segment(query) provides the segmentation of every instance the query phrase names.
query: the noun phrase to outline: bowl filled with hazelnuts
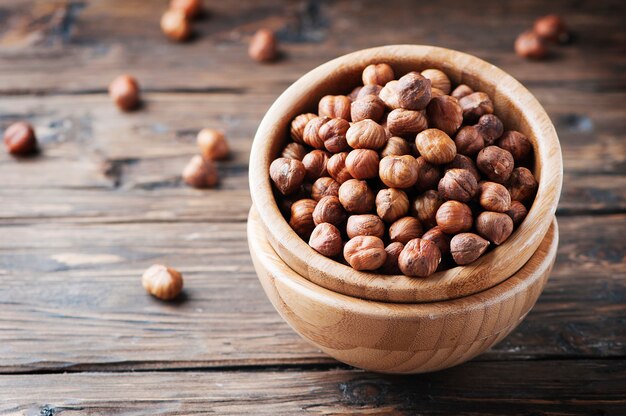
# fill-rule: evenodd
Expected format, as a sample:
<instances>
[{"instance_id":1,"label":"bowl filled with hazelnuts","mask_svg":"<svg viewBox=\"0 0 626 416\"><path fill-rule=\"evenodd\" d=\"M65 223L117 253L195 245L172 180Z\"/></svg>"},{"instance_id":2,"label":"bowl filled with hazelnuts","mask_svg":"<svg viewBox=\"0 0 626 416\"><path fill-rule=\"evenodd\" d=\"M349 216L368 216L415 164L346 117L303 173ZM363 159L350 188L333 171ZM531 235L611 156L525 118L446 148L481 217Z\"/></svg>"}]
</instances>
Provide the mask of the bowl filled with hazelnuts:
<instances>
[{"instance_id":1,"label":"bowl filled with hazelnuts","mask_svg":"<svg viewBox=\"0 0 626 416\"><path fill-rule=\"evenodd\" d=\"M253 203L248 224L248 240L254 264L265 291L279 313L301 336L340 361L369 370L398 373L433 371L468 361L506 336L532 308L545 284L557 253L558 231L554 217L562 183L562 161L558 137L545 111L529 91L504 71L471 55L432 46L394 45L363 50L337 58L309 72L289 87L274 103L259 126L250 156L250 185Z\"/></svg>"}]
</instances>

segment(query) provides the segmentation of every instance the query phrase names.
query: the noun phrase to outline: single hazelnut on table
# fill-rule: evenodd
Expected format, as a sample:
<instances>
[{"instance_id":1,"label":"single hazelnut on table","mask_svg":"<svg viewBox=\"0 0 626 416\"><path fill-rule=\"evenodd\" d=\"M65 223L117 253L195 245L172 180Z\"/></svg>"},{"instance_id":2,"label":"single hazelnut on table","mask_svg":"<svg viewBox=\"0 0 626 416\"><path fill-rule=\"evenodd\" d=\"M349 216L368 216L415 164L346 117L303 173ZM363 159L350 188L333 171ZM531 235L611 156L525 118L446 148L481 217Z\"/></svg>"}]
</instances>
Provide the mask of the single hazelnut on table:
<instances>
[{"instance_id":1,"label":"single hazelnut on table","mask_svg":"<svg viewBox=\"0 0 626 416\"><path fill-rule=\"evenodd\" d=\"M432 128L436 128L443 131L450 136L454 135L461 126L463 119L463 111L457 99L447 95L433 98L429 103L426 110L428 118L428 126Z\"/></svg>"},{"instance_id":2,"label":"single hazelnut on table","mask_svg":"<svg viewBox=\"0 0 626 416\"><path fill-rule=\"evenodd\" d=\"M397 242L391 242L385 249L387 254L385 262L381 267L379 271L382 273L387 274L393 275L401 273L398 263L398 259L400 254L404 248L404 244Z\"/></svg>"},{"instance_id":3,"label":"single hazelnut on table","mask_svg":"<svg viewBox=\"0 0 626 416\"><path fill-rule=\"evenodd\" d=\"M418 167L416 159L410 155L404 155L402 156L385 156L380 162L378 174L381 180L386 186L394 188L410 188L415 184L418 178Z\"/></svg>"},{"instance_id":4,"label":"single hazelnut on table","mask_svg":"<svg viewBox=\"0 0 626 416\"><path fill-rule=\"evenodd\" d=\"M320 137L319 133L323 125L331 121L331 118L323 116L317 117L310 119L304 128L302 138L303 142L308 145L317 149L324 149L325 145L324 140Z\"/></svg>"},{"instance_id":5,"label":"single hazelnut on table","mask_svg":"<svg viewBox=\"0 0 626 416\"><path fill-rule=\"evenodd\" d=\"M397 136L412 136L428 128L428 123L424 111L416 111L399 108L390 112L387 117L387 128L392 135Z\"/></svg>"},{"instance_id":6,"label":"single hazelnut on table","mask_svg":"<svg viewBox=\"0 0 626 416\"><path fill-rule=\"evenodd\" d=\"M482 136L484 140L486 146L492 145L498 138L502 136L504 130L502 121L494 114L486 114L481 116L475 126L478 131Z\"/></svg>"},{"instance_id":7,"label":"single hazelnut on table","mask_svg":"<svg viewBox=\"0 0 626 416\"><path fill-rule=\"evenodd\" d=\"M372 236L357 236L348 241L345 245L343 251L344 257L353 269L362 271L375 270L381 267L385 262L387 254L383 242L380 238Z\"/></svg>"},{"instance_id":8,"label":"single hazelnut on table","mask_svg":"<svg viewBox=\"0 0 626 416\"><path fill-rule=\"evenodd\" d=\"M304 130L309 121L310 121L318 116L312 113L307 113L296 116L292 121L290 127L290 135L293 141L300 144L304 144L303 136L304 134Z\"/></svg>"},{"instance_id":9,"label":"single hazelnut on table","mask_svg":"<svg viewBox=\"0 0 626 416\"><path fill-rule=\"evenodd\" d=\"M353 214L365 214L371 212L375 205L375 198L373 193L366 181L354 179L350 179L342 184L339 189L339 193L338 197L346 211Z\"/></svg>"},{"instance_id":10,"label":"single hazelnut on table","mask_svg":"<svg viewBox=\"0 0 626 416\"><path fill-rule=\"evenodd\" d=\"M441 253L435 244L431 241L417 238L407 242L400 255L398 261L399 267L403 273L408 276L427 277L435 272L441 261Z\"/></svg>"},{"instance_id":11,"label":"single hazelnut on table","mask_svg":"<svg viewBox=\"0 0 626 416\"><path fill-rule=\"evenodd\" d=\"M428 190L414 199L411 209L412 214L417 217L426 228L430 228L437 225L436 216L438 210L445 201L436 190Z\"/></svg>"},{"instance_id":12,"label":"single hazelnut on table","mask_svg":"<svg viewBox=\"0 0 626 416\"><path fill-rule=\"evenodd\" d=\"M485 142L483 136L475 126L465 126L460 130L459 130L454 139L457 151L459 153L467 156L474 157L485 147Z\"/></svg>"},{"instance_id":13,"label":"single hazelnut on table","mask_svg":"<svg viewBox=\"0 0 626 416\"><path fill-rule=\"evenodd\" d=\"M472 88L465 84L459 84L450 94L451 96L458 99L459 100L464 97L473 93L474 91Z\"/></svg>"},{"instance_id":14,"label":"single hazelnut on table","mask_svg":"<svg viewBox=\"0 0 626 416\"><path fill-rule=\"evenodd\" d=\"M514 159L515 163L526 161L533 149L530 140L523 134L517 131L505 131L497 141L497 145L501 148L510 152Z\"/></svg>"},{"instance_id":15,"label":"single hazelnut on table","mask_svg":"<svg viewBox=\"0 0 626 416\"><path fill-rule=\"evenodd\" d=\"M205 159L199 155L195 155L188 163L183 170L182 175L183 181L189 186L196 188L211 188L217 185L219 179L217 169L213 161Z\"/></svg>"},{"instance_id":16,"label":"single hazelnut on table","mask_svg":"<svg viewBox=\"0 0 626 416\"><path fill-rule=\"evenodd\" d=\"M515 51L517 55L524 58L537 59L544 58L548 53L548 49L543 39L537 34L531 30L529 30L520 34L516 39L514 45Z\"/></svg>"},{"instance_id":17,"label":"single hazelnut on table","mask_svg":"<svg viewBox=\"0 0 626 416\"><path fill-rule=\"evenodd\" d=\"M454 236L450 242L450 251L456 264L461 265L467 265L478 259L486 250L490 243L481 237L473 233L462 233Z\"/></svg>"},{"instance_id":18,"label":"single hazelnut on table","mask_svg":"<svg viewBox=\"0 0 626 416\"><path fill-rule=\"evenodd\" d=\"M479 186L479 203L486 211L505 212L509 210L511 206L511 197L507 188L500 184L493 182L482 182Z\"/></svg>"},{"instance_id":19,"label":"single hazelnut on table","mask_svg":"<svg viewBox=\"0 0 626 416\"><path fill-rule=\"evenodd\" d=\"M415 143L419 152L429 163L438 164L445 164L451 162L456 155L456 146L453 140L444 132L438 129L428 129L421 132L417 135Z\"/></svg>"},{"instance_id":20,"label":"single hazelnut on table","mask_svg":"<svg viewBox=\"0 0 626 416\"><path fill-rule=\"evenodd\" d=\"M534 23L533 30L537 35L546 40L554 42L563 43L568 42L570 37L564 22L558 15L552 14L538 18Z\"/></svg>"},{"instance_id":21,"label":"single hazelnut on table","mask_svg":"<svg viewBox=\"0 0 626 416\"><path fill-rule=\"evenodd\" d=\"M477 156L476 163L479 170L486 176L488 180L499 183L503 183L507 182L514 168L514 161L511 153L496 146L488 146L481 150Z\"/></svg>"},{"instance_id":22,"label":"single hazelnut on table","mask_svg":"<svg viewBox=\"0 0 626 416\"><path fill-rule=\"evenodd\" d=\"M400 242L404 244L415 238L421 237L423 233L423 227L417 218L408 216L396 220L389 228L389 237L392 242Z\"/></svg>"},{"instance_id":23,"label":"single hazelnut on table","mask_svg":"<svg viewBox=\"0 0 626 416\"><path fill-rule=\"evenodd\" d=\"M217 130L208 128L204 128L198 133L196 141L202 155L205 159L216 160L222 160L229 157L230 151L227 141L223 133Z\"/></svg>"},{"instance_id":24,"label":"single hazelnut on table","mask_svg":"<svg viewBox=\"0 0 626 416\"><path fill-rule=\"evenodd\" d=\"M527 215L528 212L525 206L521 202L517 201L512 201L509 210L506 211L506 213L513 221L515 227L519 226L523 221Z\"/></svg>"},{"instance_id":25,"label":"single hazelnut on table","mask_svg":"<svg viewBox=\"0 0 626 416\"><path fill-rule=\"evenodd\" d=\"M154 264L145 271L142 276L142 285L147 292L156 297L163 300L171 300L178 296L182 290L183 286L183 279L181 273L164 265Z\"/></svg>"},{"instance_id":26,"label":"single hazelnut on table","mask_svg":"<svg viewBox=\"0 0 626 416\"><path fill-rule=\"evenodd\" d=\"M342 152L332 155L327 164L327 170L330 176L340 184L342 184L348 180L353 179L346 166L346 160L349 152Z\"/></svg>"},{"instance_id":27,"label":"single hazelnut on table","mask_svg":"<svg viewBox=\"0 0 626 416\"><path fill-rule=\"evenodd\" d=\"M395 92L397 95L397 103L400 108L411 110L420 110L425 109L431 98L431 81L425 77L416 72L410 72L398 79L398 82L395 87Z\"/></svg>"},{"instance_id":28,"label":"single hazelnut on table","mask_svg":"<svg viewBox=\"0 0 626 416\"><path fill-rule=\"evenodd\" d=\"M381 119L385 111L385 106L381 99L376 95L368 95L361 97L352 102L351 107L351 118L354 122L366 119L370 119L377 122Z\"/></svg>"},{"instance_id":29,"label":"single hazelnut on table","mask_svg":"<svg viewBox=\"0 0 626 416\"><path fill-rule=\"evenodd\" d=\"M439 226L435 226L422 235L422 239L431 241L436 244L442 254L450 253L450 245L451 237L443 232Z\"/></svg>"},{"instance_id":30,"label":"single hazelnut on table","mask_svg":"<svg viewBox=\"0 0 626 416\"><path fill-rule=\"evenodd\" d=\"M351 176L356 179L367 179L376 177L378 175L379 167L379 157L376 151L369 149L354 149L348 153L345 162L346 167Z\"/></svg>"},{"instance_id":31,"label":"single hazelnut on table","mask_svg":"<svg viewBox=\"0 0 626 416\"><path fill-rule=\"evenodd\" d=\"M340 254L343 248L343 243L340 232L335 225L327 223L319 223L314 229L309 240L309 245L317 252L327 257L334 257Z\"/></svg>"},{"instance_id":32,"label":"single hazelnut on table","mask_svg":"<svg viewBox=\"0 0 626 416\"><path fill-rule=\"evenodd\" d=\"M363 71L362 76L362 80L364 85L384 85L388 82L393 80L395 76L393 70L389 64L383 63L378 64L371 64L366 67Z\"/></svg>"},{"instance_id":33,"label":"single hazelnut on table","mask_svg":"<svg viewBox=\"0 0 626 416\"><path fill-rule=\"evenodd\" d=\"M250 58L258 62L270 62L275 60L278 56L278 41L273 31L269 29L263 28L258 30L252 37L249 45L248 52Z\"/></svg>"},{"instance_id":34,"label":"single hazelnut on table","mask_svg":"<svg viewBox=\"0 0 626 416\"><path fill-rule=\"evenodd\" d=\"M108 89L109 95L118 108L124 111L130 111L138 108L140 101L140 88L136 79L129 75L120 75L111 82Z\"/></svg>"},{"instance_id":35,"label":"single hazelnut on table","mask_svg":"<svg viewBox=\"0 0 626 416\"><path fill-rule=\"evenodd\" d=\"M489 96L483 92L475 92L460 99L459 103L463 111L463 117L466 122L476 122L482 115L493 113L493 104Z\"/></svg>"},{"instance_id":36,"label":"single hazelnut on table","mask_svg":"<svg viewBox=\"0 0 626 416\"><path fill-rule=\"evenodd\" d=\"M277 158L270 164L270 177L279 191L284 195L288 195L297 191L300 187L305 179L306 171L304 164L298 160L283 158Z\"/></svg>"},{"instance_id":37,"label":"single hazelnut on table","mask_svg":"<svg viewBox=\"0 0 626 416\"><path fill-rule=\"evenodd\" d=\"M328 177L321 177L315 181L312 185L311 194L311 198L319 202L323 197L328 196L333 196L337 197L340 184L332 178Z\"/></svg>"},{"instance_id":38,"label":"single hazelnut on table","mask_svg":"<svg viewBox=\"0 0 626 416\"><path fill-rule=\"evenodd\" d=\"M346 219L347 214L337 196L325 196L319 200L313 212L313 220L316 225L323 223L329 223L339 227Z\"/></svg>"},{"instance_id":39,"label":"single hazelnut on table","mask_svg":"<svg viewBox=\"0 0 626 416\"><path fill-rule=\"evenodd\" d=\"M326 95L318 102L318 114L321 116L326 116L332 118L341 118L350 121L351 103L350 99L346 96L342 95Z\"/></svg>"},{"instance_id":40,"label":"single hazelnut on table","mask_svg":"<svg viewBox=\"0 0 626 416\"><path fill-rule=\"evenodd\" d=\"M284 148L281 154L281 157L291 159L302 161L304 157L308 152L307 148L303 145L299 143L293 142L289 142Z\"/></svg>"},{"instance_id":41,"label":"single hazelnut on table","mask_svg":"<svg viewBox=\"0 0 626 416\"><path fill-rule=\"evenodd\" d=\"M449 163L444 166L445 170L456 169L463 169L469 171L474 177L476 179L477 183L481 180L481 176L476 166L475 162L471 158L461 154L457 154L453 160Z\"/></svg>"},{"instance_id":42,"label":"single hazelnut on table","mask_svg":"<svg viewBox=\"0 0 626 416\"><path fill-rule=\"evenodd\" d=\"M22 156L34 153L37 149L37 140L32 125L26 122L17 122L12 124L4 131L3 140L7 152L13 155Z\"/></svg>"},{"instance_id":43,"label":"single hazelnut on table","mask_svg":"<svg viewBox=\"0 0 626 416\"><path fill-rule=\"evenodd\" d=\"M468 231L471 229L473 222L472 212L469 206L463 203L456 201L447 201L440 206L436 214L436 222L443 232L450 234L456 234Z\"/></svg>"},{"instance_id":44,"label":"single hazelnut on table","mask_svg":"<svg viewBox=\"0 0 626 416\"><path fill-rule=\"evenodd\" d=\"M303 158L302 163L304 165L306 173L304 178L312 182L318 179L318 178L328 176L327 169L327 163L329 159L329 154L325 151L317 149L310 152Z\"/></svg>"},{"instance_id":45,"label":"single hazelnut on table","mask_svg":"<svg viewBox=\"0 0 626 416\"><path fill-rule=\"evenodd\" d=\"M165 12L161 18L160 25L163 32L166 36L172 40L180 42L188 39L191 34L191 25L186 16L184 11L177 9L170 9Z\"/></svg>"},{"instance_id":46,"label":"single hazelnut on table","mask_svg":"<svg viewBox=\"0 0 626 416\"><path fill-rule=\"evenodd\" d=\"M403 138L395 136L391 136L387 141L387 143L383 149L380 153L381 157L392 156L411 155L411 144Z\"/></svg>"},{"instance_id":47,"label":"single hazelnut on table","mask_svg":"<svg viewBox=\"0 0 626 416\"><path fill-rule=\"evenodd\" d=\"M416 158L417 166L417 172L418 179L416 183L416 189L421 192L432 189L437 189L438 184L442 177L442 173L440 167L437 165L432 164L426 161L425 157L419 156L421 157Z\"/></svg>"},{"instance_id":48,"label":"single hazelnut on table","mask_svg":"<svg viewBox=\"0 0 626 416\"><path fill-rule=\"evenodd\" d=\"M182 11L187 19L191 19L195 17L200 14L202 7L202 0L171 0L170 3L169 8L174 10L178 10Z\"/></svg>"},{"instance_id":49,"label":"single hazelnut on table","mask_svg":"<svg viewBox=\"0 0 626 416\"><path fill-rule=\"evenodd\" d=\"M451 88L451 82L449 78L443 71L436 69L426 69L421 72L421 75L431 81L431 86L442 91L444 95L450 94Z\"/></svg>"},{"instance_id":50,"label":"single hazelnut on table","mask_svg":"<svg viewBox=\"0 0 626 416\"><path fill-rule=\"evenodd\" d=\"M487 211L483 211L476 219L476 229L479 235L485 238L494 244L499 245L508 239L512 232L514 227L512 219L507 214Z\"/></svg>"},{"instance_id":51,"label":"single hazelnut on table","mask_svg":"<svg viewBox=\"0 0 626 416\"><path fill-rule=\"evenodd\" d=\"M409 209L409 201L406 193L398 189L392 188L385 189L381 189L376 196L375 202L376 206L376 211L379 217L384 221L388 223L391 223L406 215Z\"/></svg>"},{"instance_id":52,"label":"single hazelnut on table","mask_svg":"<svg viewBox=\"0 0 626 416\"><path fill-rule=\"evenodd\" d=\"M289 224L294 231L302 238L306 240L309 238L312 232L315 227L315 223L313 219L313 213L317 203L315 200L309 199L301 199L294 202L291 206L291 214Z\"/></svg>"},{"instance_id":53,"label":"single hazelnut on table","mask_svg":"<svg viewBox=\"0 0 626 416\"><path fill-rule=\"evenodd\" d=\"M376 150L383 148L387 141L385 130L382 126L374 121L367 119L352 123L346 134L346 138L348 143L351 147L356 149L360 148L364 148Z\"/></svg>"},{"instance_id":54,"label":"single hazelnut on table","mask_svg":"<svg viewBox=\"0 0 626 416\"><path fill-rule=\"evenodd\" d=\"M378 237L382 239L385 233L385 226L381 219L377 215L369 214L363 214L359 215L352 215L348 217L346 228L346 232L349 238L353 238L359 235L366 235Z\"/></svg>"},{"instance_id":55,"label":"single hazelnut on table","mask_svg":"<svg viewBox=\"0 0 626 416\"><path fill-rule=\"evenodd\" d=\"M525 203L531 202L534 197L538 187L538 184L533 174L526 167L518 167L513 170L509 178L508 189L512 199Z\"/></svg>"},{"instance_id":56,"label":"single hazelnut on table","mask_svg":"<svg viewBox=\"0 0 626 416\"><path fill-rule=\"evenodd\" d=\"M438 187L439 195L445 199L450 200L455 200L463 202L469 202L476 194L478 190L478 184L476 179L472 173L465 169L448 169L439 183Z\"/></svg>"},{"instance_id":57,"label":"single hazelnut on table","mask_svg":"<svg viewBox=\"0 0 626 416\"><path fill-rule=\"evenodd\" d=\"M340 118L335 118L326 122L319 128L318 135L319 139L323 142L324 146L329 152L336 153L348 150L349 148L346 137L346 133L350 126L349 122Z\"/></svg>"}]
</instances>

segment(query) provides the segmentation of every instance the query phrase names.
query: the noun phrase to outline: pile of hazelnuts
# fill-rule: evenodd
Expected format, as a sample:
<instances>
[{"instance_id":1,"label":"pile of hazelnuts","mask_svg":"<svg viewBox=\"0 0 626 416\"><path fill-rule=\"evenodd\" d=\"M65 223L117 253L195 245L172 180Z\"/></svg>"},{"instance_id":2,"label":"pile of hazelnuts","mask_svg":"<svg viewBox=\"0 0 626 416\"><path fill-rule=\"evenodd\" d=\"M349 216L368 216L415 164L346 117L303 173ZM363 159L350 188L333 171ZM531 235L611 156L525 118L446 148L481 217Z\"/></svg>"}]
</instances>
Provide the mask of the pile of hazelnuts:
<instances>
[{"instance_id":1,"label":"pile of hazelnuts","mask_svg":"<svg viewBox=\"0 0 626 416\"><path fill-rule=\"evenodd\" d=\"M453 91L449 77L439 69L410 72L396 80L393 68L385 63L367 65L362 74L363 84L347 95L326 95L319 101L318 114L300 114L291 121L289 136L291 140L284 148L281 156L271 163L269 171L279 206L295 232L320 254L348 264L356 270L424 277L453 266L471 264L491 247L504 243L525 217L539 185L529 168L533 162L533 147L528 138L518 131L505 130L502 122L495 114L490 96L461 83Z\"/></svg>"}]
</instances>

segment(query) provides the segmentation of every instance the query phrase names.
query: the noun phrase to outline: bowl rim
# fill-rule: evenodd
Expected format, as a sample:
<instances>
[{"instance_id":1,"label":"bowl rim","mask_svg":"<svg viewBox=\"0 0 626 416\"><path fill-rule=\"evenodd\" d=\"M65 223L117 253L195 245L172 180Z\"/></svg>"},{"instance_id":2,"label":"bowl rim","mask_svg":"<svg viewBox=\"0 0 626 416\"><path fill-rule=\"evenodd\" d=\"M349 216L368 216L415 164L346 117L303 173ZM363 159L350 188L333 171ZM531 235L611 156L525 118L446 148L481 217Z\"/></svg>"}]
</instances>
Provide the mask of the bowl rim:
<instances>
[{"instance_id":1,"label":"bowl rim","mask_svg":"<svg viewBox=\"0 0 626 416\"><path fill-rule=\"evenodd\" d=\"M390 45L357 51L340 57L321 65L304 75L283 92L268 110L258 128L251 148L249 177L251 196L269 240L279 256L299 274L318 285L345 295L372 300L390 302L430 302L458 298L482 291L499 284L522 267L536 250L549 228L558 203L562 184L562 162L560 146L555 129L545 111L533 95L514 78L497 67L469 54L444 48L421 45ZM467 83L475 89L487 91L494 102L499 117L516 115L512 129L521 130L532 142L536 160L534 172L539 184L535 200L524 221L506 242L469 265L456 267L436 273L423 279L397 275L392 276L360 271L319 254L294 232L282 215L275 200L269 175L269 165L277 155L278 145L286 141L288 124L294 116L304 111L309 101L336 90L345 80L358 74L370 63L388 62L395 70L399 67L421 69L433 67L444 70L455 83Z\"/></svg>"}]
</instances>

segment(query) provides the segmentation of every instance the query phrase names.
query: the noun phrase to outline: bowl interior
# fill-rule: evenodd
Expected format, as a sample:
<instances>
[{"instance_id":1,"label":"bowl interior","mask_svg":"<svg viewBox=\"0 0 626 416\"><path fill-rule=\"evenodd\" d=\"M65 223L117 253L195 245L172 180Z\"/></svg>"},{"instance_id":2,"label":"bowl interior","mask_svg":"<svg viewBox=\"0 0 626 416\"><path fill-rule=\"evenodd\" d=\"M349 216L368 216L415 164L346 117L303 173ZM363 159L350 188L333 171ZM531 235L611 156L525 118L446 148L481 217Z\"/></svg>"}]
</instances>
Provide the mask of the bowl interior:
<instances>
[{"instance_id":1,"label":"bowl interior","mask_svg":"<svg viewBox=\"0 0 626 416\"><path fill-rule=\"evenodd\" d=\"M531 93L512 77L493 65L467 54L442 48L413 45L395 45L364 50L343 56L314 69L290 86L276 101L268 111L260 125L253 144L250 161L250 183L252 199L259 212L259 216L266 229L268 239L278 254L287 264L304 277L325 288L351 296L372 300L396 302L425 302L458 298L490 288L506 279L522 267L538 247L550 226L559 198L562 180L562 163L559 142L553 126L544 110ZM437 68L445 71L454 84L465 83L475 90L487 92L494 102L495 111L508 129L520 130L532 141L535 155L534 173L539 183L537 195L526 219L507 241L469 265L438 272L425 279L360 272L317 253L291 229L278 208L273 194L269 176L269 165L277 157L288 140L288 129L291 121L296 115L306 112L317 112L317 101L326 94L346 94L359 84L362 70L370 63L389 62L398 77L410 71Z\"/></svg>"}]
</instances>

